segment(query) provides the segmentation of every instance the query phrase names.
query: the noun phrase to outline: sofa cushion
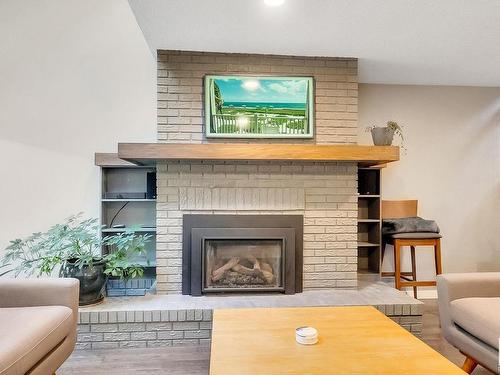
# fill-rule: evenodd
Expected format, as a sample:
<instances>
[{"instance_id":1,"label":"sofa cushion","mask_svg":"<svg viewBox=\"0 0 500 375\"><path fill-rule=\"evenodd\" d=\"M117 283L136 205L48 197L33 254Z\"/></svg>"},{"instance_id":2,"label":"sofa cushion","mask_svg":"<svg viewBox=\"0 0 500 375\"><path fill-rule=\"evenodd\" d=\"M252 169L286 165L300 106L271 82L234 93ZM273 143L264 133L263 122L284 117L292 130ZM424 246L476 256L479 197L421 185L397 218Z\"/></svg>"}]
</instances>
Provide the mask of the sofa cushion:
<instances>
[{"instance_id":1,"label":"sofa cushion","mask_svg":"<svg viewBox=\"0 0 500 375\"><path fill-rule=\"evenodd\" d=\"M63 306L44 306L40 307L10 308L0 308L0 374L24 374L68 336L74 323L71 309Z\"/></svg>"},{"instance_id":2,"label":"sofa cushion","mask_svg":"<svg viewBox=\"0 0 500 375\"><path fill-rule=\"evenodd\" d=\"M472 335L484 342L497 349L499 348L500 328L500 297L483 298L475 297L473 298L464 298L455 300L450 303L450 314L453 321L459 326Z\"/></svg>"}]
</instances>

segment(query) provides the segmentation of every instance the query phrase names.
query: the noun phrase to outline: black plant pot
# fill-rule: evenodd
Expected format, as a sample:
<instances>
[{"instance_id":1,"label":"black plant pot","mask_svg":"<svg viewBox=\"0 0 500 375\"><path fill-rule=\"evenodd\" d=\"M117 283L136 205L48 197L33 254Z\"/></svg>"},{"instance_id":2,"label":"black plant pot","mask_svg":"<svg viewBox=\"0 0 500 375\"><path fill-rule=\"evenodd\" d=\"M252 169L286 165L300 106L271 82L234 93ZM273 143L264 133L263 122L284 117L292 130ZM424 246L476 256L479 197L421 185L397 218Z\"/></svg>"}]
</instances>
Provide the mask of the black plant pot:
<instances>
[{"instance_id":1,"label":"black plant pot","mask_svg":"<svg viewBox=\"0 0 500 375\"><path fill-rule=\"evenodd\" d=\"M61 268L60 272L60 276L65 277L77 278L80 282L80 288L79 305L82 306L99 303L103 300L105 285L107 281L107 276L104 272L105 268L105 262L101 260L101 261L94 262L92 267L85 265L80 269L76 264L75 260L67 260Z\"/></svg>"}]
</instances>

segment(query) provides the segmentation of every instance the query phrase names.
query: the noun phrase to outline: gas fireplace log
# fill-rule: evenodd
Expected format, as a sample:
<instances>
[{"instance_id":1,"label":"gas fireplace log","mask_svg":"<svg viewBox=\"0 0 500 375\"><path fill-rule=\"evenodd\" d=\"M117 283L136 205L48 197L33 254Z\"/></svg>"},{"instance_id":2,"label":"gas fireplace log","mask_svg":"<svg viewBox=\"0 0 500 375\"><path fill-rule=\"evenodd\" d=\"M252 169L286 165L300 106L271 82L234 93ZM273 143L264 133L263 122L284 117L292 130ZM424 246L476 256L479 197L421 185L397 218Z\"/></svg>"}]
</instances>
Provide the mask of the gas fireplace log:
<instances>
[{"instance_id":1,"label":"gas fireplace log","mask_svg":"<svg viewBox=\"0 0 500 375\"><path fill-rule=\"evenodd\" d=\"M226 277L226 273L230 270L244 275L258 277L267 282L267 284L271 284L274 282L275 278L272 267L267 263L259 260L253 256L245 256L245 260L246 259L253 264L253 269L240 264L240 257L234 257L228 260L225 264L219 265L217 269L212 272L212 281L215 282L223 279Z\"/></svg>"},{"instance_id":2,"label":"gas fireplace log","mask_svg":"<svg viewBox=\"0 0 500 375\"><path fill-rule=\"evenodd\" d=\"M258 270L260 270L261 269L259 261L257 258L251 255L250 255L245 258L248 259L252 264L253 262L253 269Z\"/></svg>"},{"instance_id":3,"label":"gas fireplace log","mask_svg":"<svg viewBox=\"0 0 500 375\"><path fill-rule=\"evenodd\" d=\"M274 280L274 276L272 272L266 271L260 269L253 268L253 269L240 265L242 264L238 264L234 266L230 269L232 270L239 273L251 276L257 276L261 278L267 282L269 284L271 284Z\"/></svg>"},{"instance_id":4,"label":"gas fireplace log","mask_svg":"<svg viewBox=\"0 0 500 375\"><path fill-rule=\"evenodd\" d=\"M272 274L273 273L273 269L272 268L269 264L265 262L261 262L261 266L260 264L262 270L268 272Z\"/></svg>"},{"instance_id":5,"label":"gas fireplace log","mask_svg":"<svg viewBox=\"0 0 500 375\"><path fill-rule=\"evenodd\" d=\"M240 264L238 264L234 266L230 269L232 270L239 273L251 276L259 276L260 274L259 270L254 269L246 267Z\"/></svg>"},{"instance_id":6,"label":"gas fireplace log","mask_svg":"<svg viewBox=\"0 0 500 375\"><path fill-rule=\"evenodd\" d=\"M212 273L212 279L214 282L219 280L223 278L225 273L239 263L240 259L241 258L235 257L233 257L225 264L221 267L216 270Z\"/></svg>"},{"instance_id":7,"label":"gas fireplace log","mask_svg":"<svg viewBox=\"0 0 500 375\"><path fill-rule=\"evenodd\" d=\"M266 281L269 284L273 283L275 278L273 274L273 273L267 271L261 270L261 274L262 276Z\"/></svg>"},{"instance_id":8,"label":"gas fireplace log","mask_svg":"<svg viewBox=\"0 0 500 375\"><path fill-rule=\"evenodd\" d=\"M275 276L272 268L268 263L261 261L260 264L260 268L263 276L265 280L269 283L273 283L275 279Z\"/></svg>"}]
</instances>

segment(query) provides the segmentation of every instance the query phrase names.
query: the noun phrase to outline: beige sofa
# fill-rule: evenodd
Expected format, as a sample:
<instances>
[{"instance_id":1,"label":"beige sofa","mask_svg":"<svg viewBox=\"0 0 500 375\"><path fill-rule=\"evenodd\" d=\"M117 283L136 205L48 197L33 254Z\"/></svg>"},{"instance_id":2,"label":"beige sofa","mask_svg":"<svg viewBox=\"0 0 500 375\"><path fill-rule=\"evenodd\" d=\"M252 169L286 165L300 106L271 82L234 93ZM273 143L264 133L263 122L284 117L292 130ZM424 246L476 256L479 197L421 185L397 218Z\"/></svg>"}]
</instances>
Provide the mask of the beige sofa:
<instances>
[{"instance_id":1,"label":"beige sofa","mask_svg":"<svg viewBox=\"0 0 500 375\"><path fill-rule=\"evenodd\" d=\"M0 375L42 374L47 375L53 374L71 354L75 345L78 308L79 288L79 282L75 279L0 279Z\"/></svg>"},{"instance_id":2,"label":"beige sofa","mask_svg":"<svg viewBox=\"0 0 500 375\"><path fill-rule=\"evenodd\" d=\"M441 327L443 335L450 343L461 351L466 357L463 368L466 372L471 373L478 363L495 373L499 373L499 348L500 326L500 273L480 273L460 274L442 274L437 277L437 282Z\"/></svg>"}]
</instances>

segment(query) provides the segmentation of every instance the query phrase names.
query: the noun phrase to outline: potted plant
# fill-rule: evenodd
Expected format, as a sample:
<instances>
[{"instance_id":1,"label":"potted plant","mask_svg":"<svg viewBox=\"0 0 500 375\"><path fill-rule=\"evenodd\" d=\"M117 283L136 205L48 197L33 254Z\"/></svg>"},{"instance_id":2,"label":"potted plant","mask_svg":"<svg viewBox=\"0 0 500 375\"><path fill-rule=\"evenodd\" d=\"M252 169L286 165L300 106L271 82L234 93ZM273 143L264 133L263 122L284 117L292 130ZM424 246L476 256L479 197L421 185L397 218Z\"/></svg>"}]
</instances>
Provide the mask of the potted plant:
<instances>
[{"instance_id":1,"label":"potted plant","mask_svg":"<svg viewBox=\"0 0 500 375\"><path fill-rule=\"evenodd\" d=\"M371 132L374 145L381 146L387 146L392 145L393 139L395 134L400 137L401 142L401 146L404 150L404 139L402 127L398 123L394 121L388 121L386 126L384 127L371 126L366 128L366 130Z\"/></svg>"},{"instance_id":2,"label":"potted plant","mask_svg":"<svg viewBox=\"0 0 500 375\"><path fill-rule=\"evenodd\" d=\"M125 279L143 276L144 268L133 259L140 255L145 253L145 245L151 236L146 234L138 235L131 230L111 236L101 238L99 232L100 227L97 219L90 219L80 220L80 214L69 218L62 224L57 224L51 227L48 231L35 233L23 240L19 239L13 240L6 249L4 257L0 261L0 269L6 269L0 276L12 272L16 278L18 275L33 276L51 275L58 266L60 266L59 276L64 277L73 277L80 280L80 305L87 305L99 302L103 299L104 289L108 276L115 276ZM100 253L103 247L107 248L107 254Z\"/></svg>"}]
</instances>

